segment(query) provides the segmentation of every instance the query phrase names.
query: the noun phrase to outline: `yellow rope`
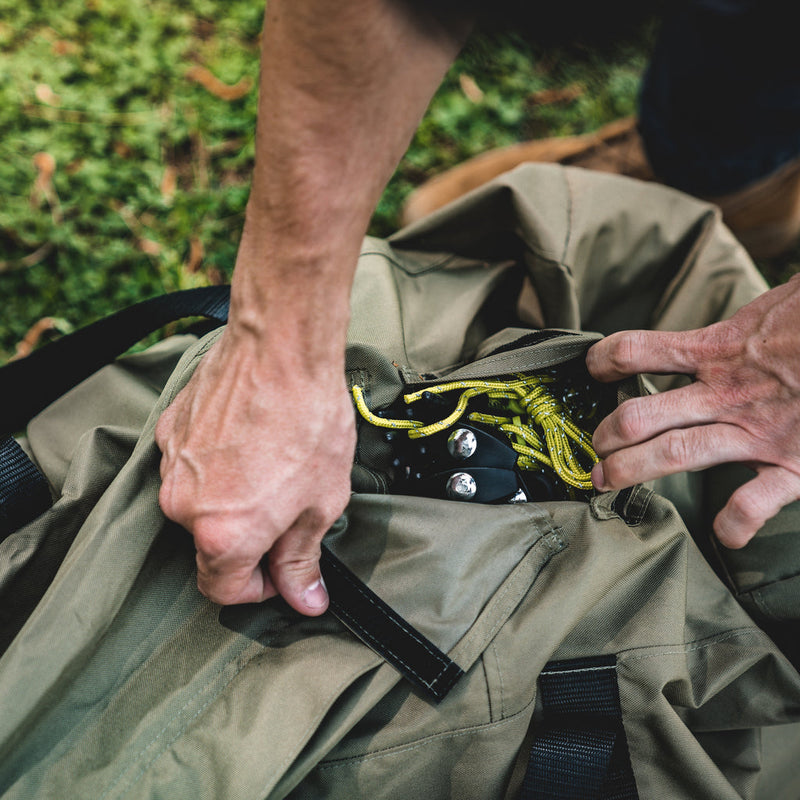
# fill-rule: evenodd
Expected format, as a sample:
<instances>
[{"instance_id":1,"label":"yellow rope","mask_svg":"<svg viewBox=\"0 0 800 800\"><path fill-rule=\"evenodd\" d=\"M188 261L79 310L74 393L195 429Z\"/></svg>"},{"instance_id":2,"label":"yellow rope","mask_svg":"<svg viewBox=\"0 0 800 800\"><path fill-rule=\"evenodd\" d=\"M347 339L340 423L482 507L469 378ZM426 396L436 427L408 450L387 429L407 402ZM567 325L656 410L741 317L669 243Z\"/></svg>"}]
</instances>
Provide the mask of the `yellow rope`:
<instances>
[{"instance_id":1,"label":"yellow rope","mask_svg":"<svg viewBox=\"0 0 800 800\"><path fill-rule=\"evenodd\" d=\"M561 403L551 394L545 385L554 381L551 376L529 375L506 381L470 380L449 382L430 386L404 396L405 404L412 404L425 395L437 395L460 390L460 395L453 411L441 420L429 424L413 419L389 419L373 414L365 403L363 387L355 385L352 389L355 405L362 417L375 426L407 431L409 438L423 438L451 428L464 415L471 400L482 395L487 397L492 408L505 413L496 415L477 412L469 414L469 420L502 430L519 456L517 464L520 469L533 470L544 466L553 470L568 486L589 491L592 487L590 471L581 464L580 456L593 465L599 460L591 445L591 436L572 421Z\"/></svg>"},{"instance_id":2,"label":"yellow rope","mask_svg":"<svg viewBox=\"0 0 800 800\"><path fill-rule=\"evenodd\" d=\"M361 416L374 426L395 429L411 429L417 427L421 427L424 423L414 420L396 420L384 418L376 415L371 412L367 406L364 397L364 391L361 386L355 385L352 388L353 399Z\"/></svg>"}]
</instances>

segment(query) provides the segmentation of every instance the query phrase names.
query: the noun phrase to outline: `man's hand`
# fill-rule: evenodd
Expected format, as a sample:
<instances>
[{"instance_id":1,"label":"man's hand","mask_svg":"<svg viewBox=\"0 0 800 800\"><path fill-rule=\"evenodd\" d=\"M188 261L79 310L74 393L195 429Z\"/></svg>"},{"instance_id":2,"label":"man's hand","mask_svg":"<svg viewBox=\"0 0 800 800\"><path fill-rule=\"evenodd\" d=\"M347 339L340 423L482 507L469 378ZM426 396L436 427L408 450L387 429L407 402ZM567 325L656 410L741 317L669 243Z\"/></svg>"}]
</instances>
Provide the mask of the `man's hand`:
<instances>
[{"instance_id":1,"label":"man's hand","mask_svg":"<svg viewBox=\"0 0 800 800\"><path fill-rule=\"evenodd\" d=\"M329 601L319 571L320 540L349 500L351 466L355 440L354 414L341 367L308 376L303 363L283 365L245 339L233 342L237 335L230 328L201 362L193 378L158 421L155 438L162 451L160 504L166 515L192 532L197 550L198 586L211 600L224 604L259 602L280 593L295 610L308 615L322 614Z\"/></svg>"},{"instance_id":2,"label":"man's hand","mask_svg":"<svg viewBox=\"0 0 800 800\"><path fill-rule=\"evenodd\" d=\"M603 460L593 471L593 482L599 490L617 489L677 472L698 470L728 462L742 462L752 467L758 475L735 491L714 522L714 529L721 542L728 547L743 547L761 526L785 505L800 498L800 276L796 276L784 286L773 289L738 311L732 318L703 329L679 333L636 331L613 334L592 347L586 356L590 374L606 382L638 373L683 373L696 378L692 385L648 397L628 400L598 426L594 436L594 446Z\"/></svg>"}]
</instances>

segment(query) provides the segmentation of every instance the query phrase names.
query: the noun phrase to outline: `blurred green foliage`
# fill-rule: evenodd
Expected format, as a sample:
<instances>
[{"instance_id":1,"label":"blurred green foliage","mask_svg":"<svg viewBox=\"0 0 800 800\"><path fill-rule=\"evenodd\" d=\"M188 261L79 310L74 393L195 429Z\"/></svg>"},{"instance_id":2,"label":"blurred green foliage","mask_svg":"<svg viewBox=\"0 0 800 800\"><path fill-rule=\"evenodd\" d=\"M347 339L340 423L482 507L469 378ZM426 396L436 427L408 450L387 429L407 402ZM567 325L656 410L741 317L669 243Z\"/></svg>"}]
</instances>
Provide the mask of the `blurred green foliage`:
<instances>
[{"instance_id":1,"label":"blurred green foliage","mask_svg":"<svg viewBox=\"0 0 800 800\"><path fill-rule=\"evenodd\" d=\"M226 84L248 79L255 87L263 6L238 0L222 4L206 0L131 2L120 0L45 0L35 5L0 0L0 241L0 290L4 299L0 339L0 357L7 357L32 323L45 315L59 315L79 325L147 296L225 279L233 264L248 190L257 99L255 88L236 101L222 100L186 76L190 66L203 65ZM38 188L35 157L44 152L56 159L50 198ZM201 269L187 269L192 240L204 250ZM48 242L54 246L29 267L24 260Z\"/></svg>"},{"instance_id":2,"label":"blurred green foliage","mask_svg":"<svg viewBox=\"0 0 800 800\"><path fill-rule=\"evenodd\" d=\"M0 0L0 290L4 304L0 320L0 360L7 359L30 326L44 316L57 316L76 327L133 302L166 291L230 280L241 230L253 161L260 32L264 5L247 0L58 0L41 0L37 4ZM370 233L385 236L397 228L403 198L425 178L487 149L530 138L586 132L635 111L637 89L652 37L651 26L644 25L637 35L610 48L566 47L537 48L520 37L477 36L450 70L375 213ZM218 96L191 76L200 66L240 93L234 99ZM541 90L570 87L573 99L537 103ZM55 161L52 180L42 172L44 152ZM465 81L480 91L465 91Z\"/></svg>"}]
</instances>

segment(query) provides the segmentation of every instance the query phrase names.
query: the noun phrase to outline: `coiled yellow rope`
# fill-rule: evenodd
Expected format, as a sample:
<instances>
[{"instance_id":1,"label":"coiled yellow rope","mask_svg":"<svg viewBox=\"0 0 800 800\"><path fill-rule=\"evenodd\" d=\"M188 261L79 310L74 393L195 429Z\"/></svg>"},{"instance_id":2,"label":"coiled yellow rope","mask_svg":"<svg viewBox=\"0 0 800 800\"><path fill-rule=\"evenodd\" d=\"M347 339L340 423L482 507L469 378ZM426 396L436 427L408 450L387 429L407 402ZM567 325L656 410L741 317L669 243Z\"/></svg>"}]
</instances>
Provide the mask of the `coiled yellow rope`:
<instances>
[{"instance_id":1,"label":"coiled yellow rope","mask_svg":"<svg viewBox=\"0 0 800 800\"><path fill-rule=\"evenodd\" d=\"M535 470L542 465L553 470L564 483L577 489L588 490L592 488L590 469L583 466L587 461L592 465L599 460L591 444L591 436L574 423L560 401L547 389L546 384L553 381L552 377L534 374L519 377L509 381L489 381L483 380L455 381L431 386L403 396L407 404L414 403L427 393L439 395L461 390L453 412L434 424L412 419L390 419L373 414L367 406L362 386L353 385L352 392L356 407L363 418L377 427L407 431L409 438L421 438L441 432L451 427L466 413L469 401L484 394L498 414L469 413L468 420L504 431L518 455L517 467L524 470Z\"/></svg>"}]
</instances>

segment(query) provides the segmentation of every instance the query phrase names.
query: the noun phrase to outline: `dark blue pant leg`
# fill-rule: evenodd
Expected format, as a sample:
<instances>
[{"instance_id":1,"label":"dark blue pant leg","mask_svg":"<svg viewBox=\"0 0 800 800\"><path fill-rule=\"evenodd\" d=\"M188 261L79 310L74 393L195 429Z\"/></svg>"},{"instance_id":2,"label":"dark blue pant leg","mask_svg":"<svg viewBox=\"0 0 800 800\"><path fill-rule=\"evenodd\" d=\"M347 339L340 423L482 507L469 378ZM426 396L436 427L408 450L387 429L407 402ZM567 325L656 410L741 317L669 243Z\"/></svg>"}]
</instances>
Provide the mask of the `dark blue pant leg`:
<instances>
[{"instance_id":1,"label":"dark blue pant leg","mask_svg":"<svg viewBox=\"0 0 800 800\"><path fill-rule=\"evenodd\" d=\"M665 18L650 65L643 82L640 100L640 127L649 159L660 180L688 192L700 195L717 195L734 191L771 173L800 154L800 58L794 14L795 4L782 0L685 0Z\"/></svg>"}]
</instances>

